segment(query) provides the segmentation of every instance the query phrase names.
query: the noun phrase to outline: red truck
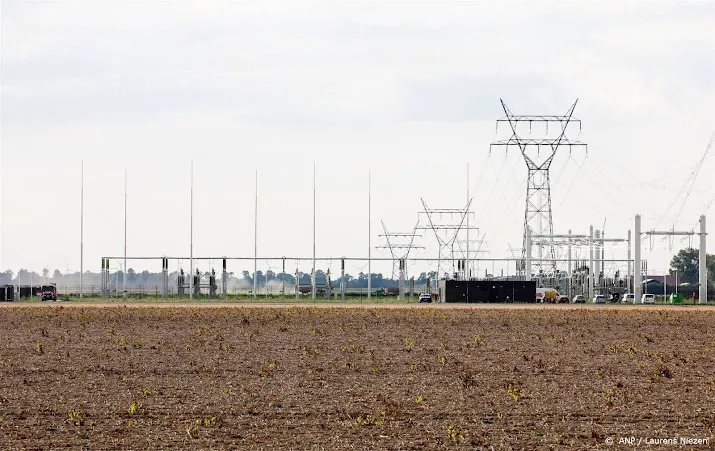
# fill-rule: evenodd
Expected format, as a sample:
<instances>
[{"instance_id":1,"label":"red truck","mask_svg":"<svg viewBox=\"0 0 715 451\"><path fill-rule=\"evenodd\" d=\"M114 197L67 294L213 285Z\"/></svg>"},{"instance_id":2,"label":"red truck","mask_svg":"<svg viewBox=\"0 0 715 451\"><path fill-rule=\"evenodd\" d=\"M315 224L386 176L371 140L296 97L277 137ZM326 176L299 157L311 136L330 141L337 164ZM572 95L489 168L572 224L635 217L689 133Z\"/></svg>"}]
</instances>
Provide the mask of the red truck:
<instances>
[{"instance_id":1,"label":"red truck","mask_svg":"<svg viewBox=\"0 0 715 451\"><path fill-rule=\"evenodd\" d=\"M49 285L42 285L41 290L41 301L57 301L57 295L56 284L51 284Z\"/></svg>"}]
</instances>

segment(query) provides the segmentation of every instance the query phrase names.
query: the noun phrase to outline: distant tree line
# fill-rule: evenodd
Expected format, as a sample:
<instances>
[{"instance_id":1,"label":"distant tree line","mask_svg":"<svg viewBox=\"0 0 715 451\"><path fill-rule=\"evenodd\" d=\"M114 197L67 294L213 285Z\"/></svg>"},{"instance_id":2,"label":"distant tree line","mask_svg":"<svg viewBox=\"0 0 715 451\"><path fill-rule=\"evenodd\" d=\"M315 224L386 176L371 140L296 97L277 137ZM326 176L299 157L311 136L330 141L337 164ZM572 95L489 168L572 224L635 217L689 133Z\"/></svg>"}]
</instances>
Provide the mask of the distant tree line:
<instances>
[{"instance_id":1,"label":"distant tree line","mask_svg":"<svg viewBox=\"0 0 715 451\"><path fill-rule=\"evenodd\" d=\"M18 276L22 285L52 282L62 285L79 285L79 272L62 273L56 269L51 275L49 269L45 268L39 273L21 268L16 275L11 269L0 273L0 285L17 284ZM670 274L673 275L677 271L679 283L697 284L699 263L698 249L686 248L680 250L670 261ZM126 273L127 286L160 286L162 282L161 273L154 273L147 271L137 272L130 267ZM296 281L295 274L277 273L271 270L265 272L258 270L256 276L258 285L262 287L268 283L283 282L293 286ZM370 285L374 288L385 288L396 287L400 284L398 278L387 277L380 273L372 273ZM229 284L236 284L248 287L253 287L253 273L245 270L238 274L229 271ZM368 276L363 271L355 276L345 273L346 288L366 288ZM715 255L708 254L706 258L709 285L715 285ZM86 271L83 276L83 284L101 286L101 274ZM434 280L436 272L432 271L428 273L423 272L414 279L417 285L425 285L428 277ZM124 284L124 271L117 271L110 274L111 283ZM325 286L327 279L327 272L316 270L316 284ZM309 273L299 273L300 285L311 285L311 278ZM331 283L337 287L340 282L340 273L331 273ZM175 271L169 274L170 280L175 282L179 273ZM575 274L588 273L588 267L576 269ZM203 271L202 275L207 281L209 273ZM220 280L220 274L216 273L217 280Z\"/></svg>"},{"instance_id":2,"label":"distant tree line","mask_svg":"<svg viewBox=\"0 0 715 451\"><path fill-rule=\"evenodd\" d=\"M57 269L50 275L49 270L45 270L40 274L22 268L16 275L11 269L0 273L0 285L11 284L17 284L18 276L22 285L39 284L51 282L60 285L79 285L79 272L63 274ZM126 273L126 283L128 287L149 286L162 286L162 274L148 271L137 272L130 267ZM258 270L256 274L257 285L262 287L271 283L283 283L293 286L296 282L295 274L279 273L269 270L265 272ZM386 277L381 273L373 273L370 282L372 288L386 288L399 286L399 278ZM249 287L253 286L253 273L244 269L240 275L229 271L229 284ZM346 288L368 288L368 274L361 272L354 276L345 272ZM101 273L86 271L83 275L83 285L101 285ZM110 284L123 285L125 275L123 271L110 272ZM425 285L428 277L435 278L435 271L422 273L414 279L416 285ZM323 285L327 284L327 273L321 270L316 270L316 285ZM310 273L299 273L299 279L300 285L308 285L312 283ZM331 284L336 288L340 283L340 274L331 273ZM176 281L179 273L175 271L169 273L170 284ZM208 280L210 272L201 272L202 278ZM222 275L217 272L216 277L219 282ZM188 273L185 273L188 281Z\"/></svg>"}]
</instances>

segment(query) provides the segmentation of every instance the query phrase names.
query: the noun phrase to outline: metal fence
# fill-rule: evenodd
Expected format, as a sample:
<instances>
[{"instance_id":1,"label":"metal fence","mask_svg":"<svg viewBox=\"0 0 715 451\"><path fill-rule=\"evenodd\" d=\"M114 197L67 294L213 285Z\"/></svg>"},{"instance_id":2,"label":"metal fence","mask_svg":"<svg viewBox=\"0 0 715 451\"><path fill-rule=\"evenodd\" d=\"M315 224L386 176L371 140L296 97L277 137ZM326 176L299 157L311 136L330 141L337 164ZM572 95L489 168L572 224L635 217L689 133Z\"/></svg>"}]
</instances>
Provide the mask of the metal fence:
<instances>
[{"instance_id":1,"label":"metal fence","mask_svg":"<svg viewBox=\"0 0 715 451\"><path fill-rule=\"evenodd\" d=\"M281 297L292 298L296 297L295 285L286 283L285 290L280 288L259 286L256 292L256 297ZM161 285L140 285L138 286L127 286L126 295L130 297L162 297L162 289ZM80 296L80 287L76 285L57 285L57 296L76 297ZM82 288L82 297L102 297L101 285L89 285ZM368 288L346 288L345 293L346 297L367 297ZM252 296L254 291L245 289L227 288L227 296L233 297ZM397 293L389 293L386 289L372 287L371 296L396 297ZM427 289L426 285L415 284L414 290L406 290L404 295L416 297ZM108 293L110 298L120 298L124 296L124 292L119 288L112 287ZM170 286L167 293L167 297L178 297L178 287ZM342 295L339 289L333 287L331 297L338 298ZM209 289L202 288L200 292L202 297L209 297ZM304 293L298 292L297 297L311 297L311 292ZM188 289L181 297L189 298ZM220 293L215 297L220 298Z\"/></svg>"}]
</instances>

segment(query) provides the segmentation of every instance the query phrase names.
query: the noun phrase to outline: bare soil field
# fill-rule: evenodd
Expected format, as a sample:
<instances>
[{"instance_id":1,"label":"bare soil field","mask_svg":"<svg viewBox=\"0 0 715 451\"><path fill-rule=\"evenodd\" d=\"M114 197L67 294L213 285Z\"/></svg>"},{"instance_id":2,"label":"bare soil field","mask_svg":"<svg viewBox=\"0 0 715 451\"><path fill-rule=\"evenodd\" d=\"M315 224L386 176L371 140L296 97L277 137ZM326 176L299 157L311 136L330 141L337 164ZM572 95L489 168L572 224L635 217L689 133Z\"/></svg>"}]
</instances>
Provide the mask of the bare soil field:
<instances>
[{"instance_id":1,"label":"bare soil field","mask_svg":"<svg viewBox=\"0 0 715 451\"><path fill-rule=\"evenodd\" d=\"M70 304L7 306L0 309L0 449L326 449L422 450L429 449L632 449L617 442L625 438L642 439L641 448L655 447L646 440L681 438L709 439L709 443L687 449L715 449L715 310L708 308L569 306L451 308L427 306L418 308L346 308L342 306L237 306L79 305Z\"/></svg>"}]
</instances>

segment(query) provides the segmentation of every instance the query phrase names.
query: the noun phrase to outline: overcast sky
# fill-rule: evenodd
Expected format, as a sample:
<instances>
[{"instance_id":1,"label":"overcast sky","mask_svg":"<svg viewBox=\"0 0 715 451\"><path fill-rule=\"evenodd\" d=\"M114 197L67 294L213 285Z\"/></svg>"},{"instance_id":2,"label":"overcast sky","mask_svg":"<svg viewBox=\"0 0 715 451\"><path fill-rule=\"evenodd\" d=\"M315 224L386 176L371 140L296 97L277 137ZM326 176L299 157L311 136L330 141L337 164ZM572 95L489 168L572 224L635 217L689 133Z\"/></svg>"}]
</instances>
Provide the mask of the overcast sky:
<instances>
[{"instance_id":1,"label":"overcast sky","mask_svg":"<svg viewBox=\"0 0 715 451\"><path fill-rule=\"evenodd\" d=\"M317 166L317 255L366 257L368 248L368 170L372 175L372 245L381 245L382 219L390 231L411 231L424 201L430 208L462 208L466 203L468 162L476 225L492 257L509 257L509 247L521 248L527 169L518 151L489 150L492 141L509 137L495 122L503 115L501 97L515 114L563 114L578 97L575 114L583 123L570 137L589 143L588 151L562 149L551 166L555 232L588 233L589 224L624 238L637 212L643 215L643 229L691 229L715 199L715 155L708 156L682 211L676 196L705 150L715 126L715 2L590 2L306 1L302 2L2 1L2 200L0 269L80 269L80 162L84 160L84 268L99 272L100 256L123 254L124 169L128 169L128 255L189 255L190 160L194 160L194 256L253 256L254 171L259 181L258 256L312 256L312 167ZM670 255L686 243L676 239L672 246L657 239L643 251L654 270L665 270ZM423 232L416 255L435 256L435 238ZM350 262L347 272L356 273L365 266ZM710 211L710 230L715 230L715 206ZM373 256L389 256L385 250L373 249ZM711 238L707 250L715 253L715 238Z\"/></svg>"}]
</instances>

